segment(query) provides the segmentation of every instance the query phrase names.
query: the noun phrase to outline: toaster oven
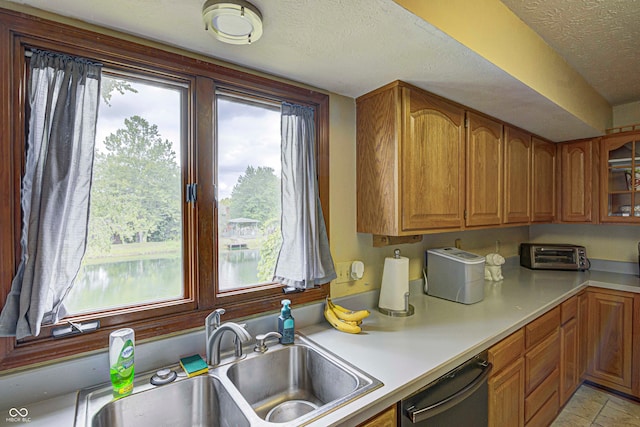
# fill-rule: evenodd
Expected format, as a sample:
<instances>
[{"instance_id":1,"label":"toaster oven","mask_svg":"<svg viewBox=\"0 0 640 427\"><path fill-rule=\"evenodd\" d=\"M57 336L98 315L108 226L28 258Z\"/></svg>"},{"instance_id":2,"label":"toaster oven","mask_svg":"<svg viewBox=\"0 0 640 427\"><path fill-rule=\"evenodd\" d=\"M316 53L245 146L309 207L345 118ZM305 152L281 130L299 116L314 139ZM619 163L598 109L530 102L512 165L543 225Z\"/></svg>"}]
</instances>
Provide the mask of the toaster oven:
<instances>
[{"instance_id":1,"label":"toaster oven","mask_svg":"<svg viewBox=\"0 0 640 427\"><path fill-rule=\"evenodd\" d=\"M566 244L524 243L522 242L519 248L520 261L520 265L532 269L565 270L578 270L583 271L589 269L590 263L587 257L585 246Z\"/></svg>"}]
</instances>

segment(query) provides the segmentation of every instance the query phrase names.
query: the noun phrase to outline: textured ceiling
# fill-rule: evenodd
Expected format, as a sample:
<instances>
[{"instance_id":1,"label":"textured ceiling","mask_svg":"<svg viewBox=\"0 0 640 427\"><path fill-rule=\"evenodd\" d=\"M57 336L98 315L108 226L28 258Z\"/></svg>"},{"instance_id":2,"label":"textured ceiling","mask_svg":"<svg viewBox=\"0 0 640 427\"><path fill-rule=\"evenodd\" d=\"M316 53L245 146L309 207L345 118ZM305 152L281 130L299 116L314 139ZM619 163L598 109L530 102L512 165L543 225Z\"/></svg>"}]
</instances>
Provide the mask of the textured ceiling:
<instances>
[{"instance_id":1,"label":"textured ceiling","mask_svg":"<svg viewBox=\"0 0 640 427\"><path fill-rule=\"evenodd\" d=\"M202 0L9 0L18 3L153 40L351 97L356 97L396 79L403 80L518 126L553 141L591 137L603 131L592 128L568 112L391 0L251 0L263 12L264 34L260 40L246 47L222 44L205 32L201 16ZM594 64L594 73L608 73L602 63ZM601 87L595 86L606 98L619 99ZM628 67L629 72L639 76L638 67ZM624 0L636 4L636 0ZM564 3L570 0L555 0Z\"/></svg>"},{"instance_id":2,"label":"textured ceiling","mask_svg":"<svg viewBox=\"0 0 640 427\"><path fill-rule=\"evenodd\" d=\"M597 90L610 104L617 105L640 100L640 0L500 0L508 7L524 22L536 32Z\"/></svg>"}]
</instances>

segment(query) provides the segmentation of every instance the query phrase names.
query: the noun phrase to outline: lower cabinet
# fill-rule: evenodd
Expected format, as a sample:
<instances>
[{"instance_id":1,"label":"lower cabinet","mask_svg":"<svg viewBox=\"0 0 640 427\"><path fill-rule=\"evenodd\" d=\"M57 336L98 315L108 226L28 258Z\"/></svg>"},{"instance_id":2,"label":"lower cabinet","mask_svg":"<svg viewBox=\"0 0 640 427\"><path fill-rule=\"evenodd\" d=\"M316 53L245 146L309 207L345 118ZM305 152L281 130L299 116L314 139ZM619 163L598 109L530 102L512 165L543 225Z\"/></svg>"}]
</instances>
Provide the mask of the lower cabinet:
<instances>
[{"instance_id":1,"label":"lower cabinet","mask_svg":"<svg viewBox=\"0 0 640 427\"><path fill-rule=\"evenodd\" d=\"M597 288L588 288L588 348L589 358L586 378L601 385L640 398L640 361L633 362L640 354L639 344L640 324L634 330L634 326L640 319L640 294Z\"/></svg>"},{"instance_id":2,"label":"lower cabinet","mask_svg":"<svg viewBox=\"0 0 640 427\"><path fill-rule=\"evenodd\" d=\"M488 413L489 427L500 427L505 426L524 427L524 391L525 387L524 342L524 330L520 329L488 350L488 360L493 366L492 374L488 381L488 394L489 408Z\"/></svg>"},{"instance_id":3,"label":"lower cabinet","mask_svg":"<svg viewBox=\"0 0 640 427\"><path fill-rule=\"evenodd\" d=\"M557 415L560 405L560 307L556 307L528 324L488 350L488 358L494 367L488 383L489 389L489 427L515 426L526 427L548 426Z\"/></svg>"},{"instance_id":4,"label":"lower cabinet","mask_svg":"<svg viewBox=\"0 0 640 427\"><path fill-rule=\"evenodd\" d=\"M363 423L359 424L358 427L396 427L399 425L397 421L397 404L390 407L371 418Z\"/></svg>"},{"instance_id":5,"label":"lower cabinet","mask_svg":"<svg viewBox=\"0 0 640 427\"><path fill-rule=\"evenodd\" d=\"M581 296L574 296L561 304L560 351L560 405L562 408L581 383L581 378L584 372L581 368L581 362L584 358L581 354L581 349L586 348L583 343L586 342L586 334L581 335L582 314L580 310L580 300Z\"/></svg>"},{"instance_id":6,"label":"lower cabinet","mask_svg":"<svg viewBox=\"0 0 640 427\"><path fill-rule=\"evenodd\" d=\"M584 379L640 399L640 294L594 287L590 287L539 317L488 350L488 359L495 366L489 381L489 427L516 426L534 427L550 425L565 404Z\"/></svg>"},{"instance_id":7,"label":"lower cabinet","mask_svg":"<svg viewBox=\"0 0 640 427\"><path fill-rule=\"evenodd\" d=\"M578 356L578 360L579 378L584 379L586 374L589 356L588 345L588 293L584 291L577 295L578 301L578 334L579 338L578 343L579 347Z\"/></svg>"},{"instance_id":8,"label":"lower cabinet","mask_svg":"<svg viewBox=\"0 0 640 427\"><path fill-rule=\"evenodd\" d=\"M525 340L526 344L525 353L525 426L529 427L546 426L550 424L558 413L560 405L559 396L560 342L560 307L556 307L525 326Z\"/></svg>"}]
</instances>

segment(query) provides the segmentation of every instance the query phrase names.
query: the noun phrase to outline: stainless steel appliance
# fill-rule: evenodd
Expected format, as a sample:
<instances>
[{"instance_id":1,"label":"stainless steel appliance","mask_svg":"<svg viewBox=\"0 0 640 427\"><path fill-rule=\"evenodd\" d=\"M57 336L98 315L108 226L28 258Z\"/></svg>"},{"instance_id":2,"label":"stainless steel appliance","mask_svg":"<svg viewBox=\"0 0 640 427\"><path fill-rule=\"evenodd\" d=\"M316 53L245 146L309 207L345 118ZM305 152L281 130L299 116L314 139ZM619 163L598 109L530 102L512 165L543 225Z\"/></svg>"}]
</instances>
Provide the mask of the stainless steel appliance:
<instances>
[{"instance_id":1,"label":"stainless steel appliance","mask_svg":"<svg viewBox=\"0 0 640 427\"><path fill-rule=\"evenodd\" d=\"M492 367L482 356L476 356L425 387L401 402L402 411L401 422L401 427L450 427L454 426L475 427L486 427L488 423L488 391L487 380Z\"/></svg>"},{"instance_id":2,"label":"stainless steel appliance","mask_svg":"<svg viewBox=\"0 0 640 427\"><path fill-rule=\"evenodd\" d=\"M521 243L519 250L520 258L520 265L532 269L569 270L588 270L590 267L590 262L587 257L585 246L566 244L526 243Z\"/></svg>"},{"instance_id":3,"label":"stainless steel appliance","mask_svg":"<svg viewBox=\"0 0 640 427\"><path fill-rule=\"evenodd\" d=\"M484 299L484 275L485 257L471 253L452 247L438 249L431 249L427 251L427 277L428 281L427 290L428 295L466 304L473 304Z\"/></svg>"}]
</instances>

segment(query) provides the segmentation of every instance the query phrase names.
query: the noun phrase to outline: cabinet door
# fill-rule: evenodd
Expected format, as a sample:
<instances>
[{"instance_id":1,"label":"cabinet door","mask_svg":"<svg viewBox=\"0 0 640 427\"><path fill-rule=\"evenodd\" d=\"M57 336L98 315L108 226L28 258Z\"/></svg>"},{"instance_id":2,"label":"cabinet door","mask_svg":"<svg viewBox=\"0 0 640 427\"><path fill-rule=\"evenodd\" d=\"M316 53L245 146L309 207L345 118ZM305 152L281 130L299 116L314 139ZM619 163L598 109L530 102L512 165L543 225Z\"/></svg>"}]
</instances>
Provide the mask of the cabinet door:
<instances>
[{"instance_id":1,"label":"cabinet door","mask_svg":"<svg viewBox=\"0 0 640 427\"><path fill-rule=\"evenodd\" d=\"M489 427L502 427L507 426L520 427L524 426L524 362L523 358L519 358L508 367L498 372L491 377L488 382L489 418Z\"/></svg>"},{"instance_id":2,"label":"cabinet door","mask_svg":"<svg viewBox=\"0 0 640 427\"><path fill-rule=\"evenodd\" d=\"M467 111L467 181L466 226L475 226L498 225L502 223L502 203L503 147L502 125L486 117Z\"/></svg>"},{"instance_id":3,"label":"cabinet door","mask_svg":"<svg viewBox=\"0 0 640 427\"><path fill-rule=\"evenodd\" d=\"M633 394L634 383L632 375L633 339L633 324L634 296L620 292L599 290L598 292L588 291L588 334L588 341L589 351L593 359L589 362L587 375L597 383L628 394Z\"/></svg>"},{"instance_id":4,"label":"cabinet door","mask_svg":"<svg viewBox=\"0 0 640 427\"><path fill-rule=\"evenodd\" d=\"M578 367L580 379L584 378L589 361L588 352L588 299L587 292L581 292L578 296L578 313L577 317L578 321L578 343L579 347L578 356Z\"/></svg>"},{"instance_id":5,"label":"cabinet door","mask_svg":"<svg viewBox=\"0 0 640 427\"><path fill-rule=\"evenodd\" d=\"M534 138L532 140L533 149L532 182L532 222L551 222L555 219L556 213L556 186L557 182L556 177L557 165L556 144Z\"/></svg>"},{"instance_id":6,"label":"cabinet door","mask_svg":"<svg viewBox=\"0 0 640 427\"><path fill-rule=\"evenodd\" d=\"M464 211L464 171L465 159L463 134L464 128L464 110L443 100L412 89L404 88L405 130L401 153L401 175L402 188L400 192L402 211L402 231L413 231L439 229L462 228Z\"/></svg>"},{"instance_id":7,"label":"cabinet door","mask_svg":"<svg viewBox=\"0 0 640 427\"><path fill-rule=\"evenodd\" d=\"M396 405L394 405L366 421L357 427L397 427L397 412Z\"/></svg>"},{"instance_id":8,"label":"cabinet door","mask_svg":"<svg viewBox=\"0 0 640 427\"><path fill-rule=\"evenodd\" d=\"M367 95L357 100L356 131L357 141L356 145L357 215L357 232L389 235L395 235L399 233L398 202L397 192L398 180L397 160L400 129L400 90L396 87L389 87Z\"/></svg>"},{"instance_id":9,"label":"cabinet door","mask_svg":"<svg viewBox=\"0 0 640 427\"><path fill-rule=\"evenodd\" d=\"M594 162L593 151L593 141L589 140L579 141L561 144L561 221L566 222L583 222L588 223L595 222L593 205L594 195L594 182L593 166Z\"/></svg>"},{"instance_id":10,"label":"cabinet door","mask_svg":"<svg viewBox=\"0 0 640 427\"><path fill-rule=\"evenodd\" d=\"M561 336L560 340L561 344L560 371L560 406L564 406L570 397L577 388L580 382L579 361L579 341L578 337L579 333L578 320L575 316L561 327Z\"/></svg>"},{"instance_id":11,"label":"cabinet door","mask_svg":"<svg viewBox=\"0 0 640 427\"><path fill-rule=\"evenodd\" d=\"M526 132L506 126L504 131L505 137L505 153L504 157L505 161L504 198L504 223L514 224L521 223L529 223L531 219L531 183L532 175L531 171L532 163L532 149L531 136Z\"/></svg>"},{"instance_id":12,"label":"cabinet door","mask_svg":"<svg viewBox=\"0 0 640 427\"><path fill-rule=\"evenodd\" d=\"M601 197L600 216L602 222L621 223L640 223L640 133L636 132L622 135L608 136L601 141L601 156L602 160L601 173Z\"/></svg>"}]
</instances>

